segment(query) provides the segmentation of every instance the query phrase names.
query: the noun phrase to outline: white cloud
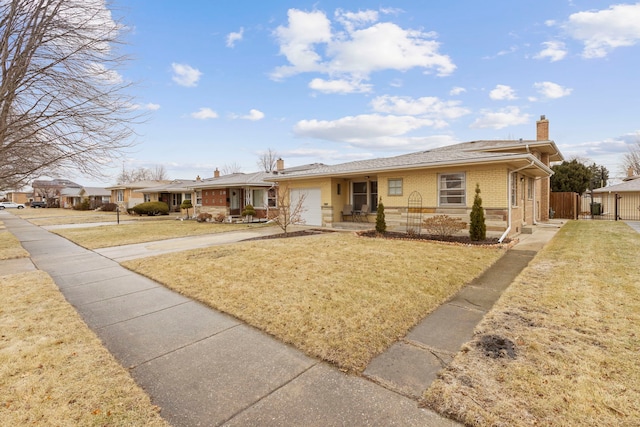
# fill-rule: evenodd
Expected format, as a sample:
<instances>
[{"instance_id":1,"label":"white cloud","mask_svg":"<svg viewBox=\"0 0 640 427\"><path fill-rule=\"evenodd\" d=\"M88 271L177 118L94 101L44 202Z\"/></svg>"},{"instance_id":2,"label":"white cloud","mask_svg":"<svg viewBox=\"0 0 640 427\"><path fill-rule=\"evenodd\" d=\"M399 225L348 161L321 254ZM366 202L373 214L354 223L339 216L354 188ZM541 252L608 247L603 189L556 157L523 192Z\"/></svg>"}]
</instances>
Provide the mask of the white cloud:
<instances>
[{"instance_id":1,"label":"white cloud","mask_svg":"<svg viewBox=\"0 0 640 427\"><path fill-rule=\"evenodd\" d=\"M519 108L511 106L512 107L507 107L498 111L481 110L481 116L470 125L471 128L486 128L501 129L510 126L526 124L530 121L530 114L525 114L520 112Z\"/></svg>"},{"instance_id":2,"label":"white cloud","mask_svg":"<svg viewBox=\"0 0 640 427\"><path fill-rule=\"evenodd\" d=\"M538 82L534 83L534 88L536 88L538 92L546 98L551 99L555 99L564 97L570 95L573 89L567 88L564 87L555 83L546 81L547 82Z\"/></svg>"},{"instance_id":3,"label":"white cloud","mask_svg":"<svg viewBox=\"0 0 640 427\"><path fill-rule=\"evenodd\" d=\"M359 28L363 27L367 24L379 21L378 20L378 12L376 11L370 10L354 12L343 11L342 9L338 9L335 13L336 20L342 24L348 32L352 32L355 28Z\"/></svg>"},{"instance_id":4,"label":"white cloud","mask_svg":"<svg viewBox=\"0 0 640 427\"><path fill-rule=\"evenodd\" d=\"M172 78L173 81L182 86L189 87L195 87L203 73L198 70L186 64L172 63L172 69L174 74Z\"/></svg>"},{"instance_id":5,"label":"white cloud","mask_svg":"<svg viewBox=\"0 0 640 427\"><path fill-rule=\"evenodd\" d=\"M343 94L352 93L366 93L371 92L372 88L371 84L365 84L358 81L350 81L342 79L331 80L327 80L316 78L309 83L309 87L314 90L324 93L339 93Z\"/></svg>"},{"instance_id":6,"label":"white cloud","mask_svg":"<svg viewBox=\"0 0 640 427\"><path fill-rule=\"evenodd\" d=\"M419 98L403 97L385 95L374 98L371 102L374 111L399 115L410 115L433 119L433 127L444 127L448 125L447 120L458 118L470 113L468 109L460 107L461 101L443 101L436 97L423 97Z\"/></svg>"},{"instance_id":7,"label":"white cloud","mask_svg":"<svg viewBox=\"0 0 640 427\"><path fill-rule=\"evenodd\" d=\"M245 115L240 118L252 121L257 121L262 119L266 116L265 115L264 113L256 109L251 109L248 115Z\"/></svg>"},{"instance_id":8,"label":"white cloud","mask_svg":"<svg viewBox=\"0 0 640 427\"><path fill-rule=\"evenodd\" d=\"M580 12L570 15L569 20L561 25L571 37L584 43L582 56L586 58L603 58L615 48L636 45L640 40L640 3L634 4L615 4L604 10Z\"/></svg>"},{"instance_id":9,"label":"white cloud","mask_svg":"<svg viewBox=\"0 0 640 427\"><path fill-rule=\"evenodd\" d=\"M133 110L144 110L155 111L160 109L162 107L158 104L152 103L148 103L143 105L137 104L132 105L131 108Z\"/></svg>"},{"instance_id":10,"label":"white cloud","mask_svg":"<svg viewBox=\"0 0 640 427\"><path fill-rule=\"evenodd\" d=\"M235 43L242 40L243 38L244 29L241 27L239 31L240 32L232 32L227 35L226 42L226 46L231 48L235 47Z\"/></svg>"},{"instance_id":11,"label":"white cloud","mask_svg":"<svg viewBox=\"0 0 640 427\"><path fill-rule=\"evenodd\" d=\"M437 123L434 120L409 116L401 116L370 114L371 115L348 116L333 121L317 120L303 120L298 122L293 129L295 136L306 137L345 143L359 147L389 149L421 149L433 144L431 137L410 137L405 135L420 128L433 126Z\"/></svg>"},{"instance_id":12,"label":"white cloud","mask_svg":"<svg viewBox=\"0 0 640 427\"><path fill-rule=\"evenodd\" d=\"M87 72L96 79L108 84L118 85L123 83L124 79L118 71L110 69L107 69L105 65L100 63L93 62L88 64L87 68Z\"/></svg>"},{"instance_id":13,"label":"white cloud","mask_svg":"<svg viewBox=\"0 0 640 427\"><path fill-rule=\"evenodd\" d=\"M546 47L533 57L539 59L543 59L548 58L551 62L555 62L564 59L567 54L566 46L563 42L555 41L541 43Z\"/></svg>"},{"instance_id":14,"label":"white cloud","mask_svg":"<svg viewBox=\"0 0 640 427\"><path fill-rule=\"evenodd\" d=\"M498 84L494 89L490 91L489 96L492 100L513 100L517 99L515 92L510 86L506 85L502 85Z\"/></svg>"},{"instance_id":15,"label":"white cloud","mask_svg":"<svg viewBox=\"0 0 640 427\"><path fill-rule=\"evenodd\" d=\"M379 13L372 11L363 11L356 13L340 11L336 12L336 20L344 27L344 31L332 32L331 22L322 11L306 12L291 8L288 12L288 26L279 26L274 34L280 46L280 53L285 56L290 64L275 68L271 78L280 79L300 73L311 72L323 73L332 76L349 76L348 80L366 80L372 72L384 70L395 70L404 71L414 68L422 68L427 72L435 71L440 76L452 74L456 67L448 56L439 53L440 44L434 40L435 33L404 29L391 22L376 22Z\"/></svg>"},{"instance_id":16,"label":"white cloud","mask_svg":"<svg viewBox=\"0 0 640 427\"><path fill-rule=\"evenodd\" d=\"M218 118L218 114L210 108L204 107L200 108L197 112L191 113L191 117L201 120L213 119Z\"/></svg>"},{"instance_id":17,"label":"white cloud","mask_svg":"<svg viewBox=\"0 0 640 427\"><path fill-rule=\"evenodd\" d=\"M273 78L282 78L299 73L313 71L319 71L323 68L321 64L322 58L314 49L315 44L331 42L331 24L324 13L318 11L309 13L294 9L289 9L288 14L289 27L279 26L275 31L275 35L280 45L280 53L285 56L291 65L278 67L273 74Z\"/></svg>"},{"instance_id":18,"label":"white cloud","mask_svg":"<svg viewBox=\"0 0 640 427\"><path fill-rule=\"evenodd\" d=\"M459 95L467 91L465 88L461 87L454 87L450 90L449 95L454 96Z\"/></svg>"}]
</instances>

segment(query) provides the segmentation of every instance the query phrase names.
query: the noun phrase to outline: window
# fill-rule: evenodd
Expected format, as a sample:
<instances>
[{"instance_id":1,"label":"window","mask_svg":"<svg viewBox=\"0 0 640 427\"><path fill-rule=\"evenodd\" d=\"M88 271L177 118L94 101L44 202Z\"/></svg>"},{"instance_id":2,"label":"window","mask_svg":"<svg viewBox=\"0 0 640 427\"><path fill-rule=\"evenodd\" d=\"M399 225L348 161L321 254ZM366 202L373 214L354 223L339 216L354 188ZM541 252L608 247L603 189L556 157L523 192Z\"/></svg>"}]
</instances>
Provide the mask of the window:
<instances>
[{"instance_id":1,"label":"window","mask_svg":"<svg viewBox=\"0 0 640 427\"><path fill-rule=\"evenodd\" d=\"M534 196L534 190L535 180L532 178L528 178L527 195L527 196L529 200L533 200Z\"/></svg>"},{"instance_id":2,"label":"window","mask_svg":"<svg viewBox=\"0 0 640 427\"><path fill-rule=\"evenodd\" d=\"M518 191L518 178L516 173L512 174L511 191L511 205L514 206L518 206L517 197Z\"/></svg>"},{"instance_id":3,"label":"window","mask_svg":"<svg viewBox=\"0 0 640 427\"><path fill-rule=\"evenodd\" d=\"M143 197L144 202L150 202L151 200L150 195L149 193L145 193L144 192Z\"/></svg>"},{"instance_id":4,"label":"window","mask_svg":"<svg viewBox=\"0 0 640 427\"><path fill-rule=\"evenodd\" d=\"M184 193L184 200L187 200L191 201L192 197L192 193Z\"/></svg>"},{"instance_id":5,"label":"window","mask_svg":"<svg viewBox=\"0 0 640 427\"><path fill-rule=\"evenodd\" d=\"M341 184L339 183L337 183L337 195L341 195Z\"/></svg>"},{"instance_id":6,"label":"window","mask_svg":"<svg viewBox=\"0 0 640 427\"><path fill-rule=\"evenodd\" d=\"M196 204L198 205L202 205L202 192L201 190L197 190L196 193Z\"/></svg>"},{"instance_id":7,"label":"window","mask_svg":"<svg viewBox=\"0 0 640 427\"><path fill-rule=\"evenodd\" d=\"M369 211L371 212L375 212L377 211L378 199L378 182L376 181L370 181L369 184L370 192L370 196Z\"/></svg>"},{"instance_id":8,"label":"window","mask_svg":"<svg viewBox=\"0 0 640 427\"><path fill-rule=\"evenodd\" d=\"M124 190L117 190L117 197L116 195L117 202L123 202L124 200Z\"/></svg>"},{"instance_id":9,"label":"window","mask_svg":"<svg viewBox=\"0 0 640 427\"><path fill-rule=\"evenodd\" d=\"M363 204L367 204L367 182L353 182L353 206L354 210L361 210Z\"/></svg>"},{"instance_id":10,"label":"window","mask_svg":"<svg viewBox=\"0 0 640 427\"><path fill-rule=\"evenodd\" d=\"M402 196L403 192L403 180L401 179L389 179L388 182L388 195L391 196Z\"/></svg>"},{"instance_id":11,"label":"window","mask_svg":"<svg viewBox=\"0 0 640 427\"><path fill-rule=\"evenodd\" d=\"M274 188L269 188L268 193L268 207L277 207L277 196L276 189Z\"/></svg>"},{"instance_id":12,"label":"window","mask_svg":"<svg viewBox=\"0 0 640 427\"><path fill-rule=\"evenodd\" d=\"M368 204L369 208L369 212L374 212L377 210L378 198L378 181L369 181L367 182L354 182L352 188L352 199L353 209L357 211L362 209L362 205Z\"/></svg>"},{"instance_id":13,"label":"window","mask_svg":"<svg viewBox=\"0 0 640 427\"><path fill-rule=\"evenodd\" d=\"M265 208L264 191L263 189L254 189L253 191L252 189L252 194L253 204L254 208Z\"/></svg>"},{"instance_id":14,"label":"window","mask_svg":"<svg viewBox=\"0 0 640 427\"><path fill-rule=\"evenodd\" d=\"M466 192L465 173L453 173L451 174L440 174L439 179L439 204L442 206L448 205L461 206L466 206Z\"/></svg>"},{"instance_id":15,"label":"window","mask_svg":"<svg viewBox=\"0 0 640 427\"><path fill-rule=\"evenodd\" d=\"M177 193L173 193L172 196L172 206L177 206L181 205L182 201L182 194Z\"/></svg>"}]
</instances>

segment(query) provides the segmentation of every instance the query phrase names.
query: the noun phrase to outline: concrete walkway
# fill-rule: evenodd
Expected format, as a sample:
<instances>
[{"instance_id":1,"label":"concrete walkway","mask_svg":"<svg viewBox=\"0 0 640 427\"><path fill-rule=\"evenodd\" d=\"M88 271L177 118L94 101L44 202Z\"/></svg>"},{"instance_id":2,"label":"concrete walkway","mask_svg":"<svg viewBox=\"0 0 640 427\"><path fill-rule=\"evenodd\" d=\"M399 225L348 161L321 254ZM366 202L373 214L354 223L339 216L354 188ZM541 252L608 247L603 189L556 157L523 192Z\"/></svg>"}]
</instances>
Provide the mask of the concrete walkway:
<instances>
[{"instance_id":1,"label":"concrete walkway","mask_svg":"<svg viewBox=\"0 0 640 427\"><path fill-rule=\"evenodd\" d=\"M476 326L497 300L503 292L543 246L552 238L562 225L558 220L555 223L535 226L532 234L523 234L519 236L519 242L515 245L491 267L465 287L454 297L434 311L408 333L406 337L394 344L389 349L372 360L364 372L364 376L389 389L415 399L421 398L422 394L436 378L438 371L450 363L462 345L471 339Z\"/></svg>"},{"instance_id":2,"label":"concrete walkway","mask_svg":"<svg viewBox=\"0 0 640 427\"><path fill-rule=\"evenodd\" d=\"M130 369L132 376L149 394L154 404L162 408L162 416L175 426L259 425L360 426L453 426L458 424L417 406L417 402L360 377L349 376L232 318L168 290L154 282L123 268L115 261L95 252L87 250L9 213L2 212L0 218L31 255L32 260L0 264L4 271L38 268L50 274L64 295L122 365Z\"/></svg>"}]
</instances>

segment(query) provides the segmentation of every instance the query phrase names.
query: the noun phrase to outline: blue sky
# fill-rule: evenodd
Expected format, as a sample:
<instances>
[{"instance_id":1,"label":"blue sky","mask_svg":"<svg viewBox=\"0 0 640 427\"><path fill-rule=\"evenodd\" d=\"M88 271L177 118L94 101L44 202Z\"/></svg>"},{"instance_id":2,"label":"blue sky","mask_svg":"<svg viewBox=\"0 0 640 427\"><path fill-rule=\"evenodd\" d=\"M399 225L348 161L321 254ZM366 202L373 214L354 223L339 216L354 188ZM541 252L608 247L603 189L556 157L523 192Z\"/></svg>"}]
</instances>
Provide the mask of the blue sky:
<instances>
[{"instance_id":1,"label":"blue sky","mask_svg":"<svg viewBox=\"0 0 640 427\"><path fill-rule=\"evenodd\" d=\"M622 157L640 136L639 108L640 92L640 3L614 3L592 0L484 1L470 0L439 2L394 1L390 2L350 1L187 1L129 0L117 3L113 14L130 27L125 52L134 58L121 73L124 79L140 83L133 90L139 110L147 113L147 122L136 127L138 144L127 155L124 167L131 169L164 165L171 178L211 177L215 168L236 164L245 172L256 171L259 154L269 148L279 153L287 167L316 162L332 164L353 160L389 156L478 139L535 139L535 121L543 114L550 120L550 133L567 159L578 156L606 166L613 176L620 176ZM114 165L114 176L123 165Z\"/></svg>"}]
</instances>

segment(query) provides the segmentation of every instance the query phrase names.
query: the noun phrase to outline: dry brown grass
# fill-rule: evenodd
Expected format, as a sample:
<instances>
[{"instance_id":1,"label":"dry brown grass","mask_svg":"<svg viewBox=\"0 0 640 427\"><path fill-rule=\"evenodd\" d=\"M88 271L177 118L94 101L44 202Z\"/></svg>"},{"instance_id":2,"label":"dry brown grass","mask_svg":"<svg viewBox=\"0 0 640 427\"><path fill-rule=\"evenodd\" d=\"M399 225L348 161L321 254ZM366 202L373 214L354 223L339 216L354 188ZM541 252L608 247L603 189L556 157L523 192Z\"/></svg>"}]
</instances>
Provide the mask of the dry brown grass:
<instances>
[{"instance_id":1,"label":"dry brown grass","mask_svg":"<svg viewBox=\"0 0 640 427\"><path fill-rule=\"evenodd\" d=\"M8 426L37 425L130 426L134 425L157 426L167 426L145 393L135 383L126 370L119 365L102 345L98 338L89 330L72 307L66 302L46 273L38 271L27 273L1 276L0 289L0 322L2 334L0 340L0 424Z\"/></svg>"},{"instance_id":2,"label":"dry brown grass","mask_svg":"<svg viewBox=\"0 0 640 427\"><path fill-rule=\"evenodd\" d=\"M468 425L505 426L555 425L570 426L638 426L640 418L640 372L637 365L640 352L640 257L640 235L622 223L593 221L589 222L569 222L521 274L477 328L474 340L467 344L424 396L427 405ZM480 336L494 334L510 340L516 344L516 358L488 358L478 345Z\"/></svg>"},{"instance_id":3,"label":"dry brown grass","mask_svg":"<svg viewBox=\"0 0 640 427\"><path fill-rule=\"evenodd\" d=\"M6 230L4 223L0 221L0 260L28 257L29 253L23 249L18 239L11 233Z\"/></svg>"},{"instance_id":4,"label":"dry brown grass","mask_svg":"<svg viewBox=\"0 0 640 427\"><path fill-rule=\"evenodd\" d=\"M106 212L89 210L87 211L82 211L70 209L54 208L25 208L27 209L16 210L12 211L15 215L27 220L36 225L43 226L70 224L97 223L104 222L117 223L117 212ZM147 221L172 219L176 218L178 214L172 214L168 216L154 217L131 215L124 213L120 213L120 221Z\"/></svg>"},{"instance_id":5,"label":"dry brown grass","mask_svg":"<svg viewBox=\"0 0 640 427\"><path fill-rule=\"evenodd\" d=\"M433 243L363 238L350 234L332 233L317 236L256 241L196 250L125 262L124 266L154 279L177 291L236 317L298 347L309 355L320 357L350 371L361 372L371 358L385 349L425 316L504 254L502 249L455 246Z\"/></svg>"},{"instance_id":6,"label":"dry brown grass","mask_svg":"<svg viewBox=\"0 0 640 427\"><path fill-rule=\"evenodd\" d=\"M199 223L195 221L178 221L174 219L157 219L148 221L138 221L132 224L105 225L90 227L57 229L51 231L76 243L88 249L94 249L162 240L166 239L243 230L266 226L262 224L233 224Z\"/></svg>"}]
</instances>

